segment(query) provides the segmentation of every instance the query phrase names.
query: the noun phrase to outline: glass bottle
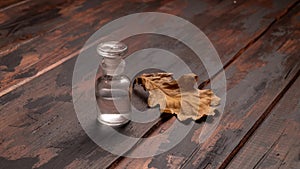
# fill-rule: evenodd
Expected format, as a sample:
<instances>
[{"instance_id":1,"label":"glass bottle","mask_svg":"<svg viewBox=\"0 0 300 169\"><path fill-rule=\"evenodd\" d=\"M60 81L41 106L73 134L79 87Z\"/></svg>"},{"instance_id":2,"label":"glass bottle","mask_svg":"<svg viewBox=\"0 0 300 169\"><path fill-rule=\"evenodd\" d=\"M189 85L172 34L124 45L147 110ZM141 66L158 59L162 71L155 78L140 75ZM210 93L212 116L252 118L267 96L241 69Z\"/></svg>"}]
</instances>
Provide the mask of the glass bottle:
<instances>
[{"instance_id":1,"label":"glass bottle","mask_svg":"<svg viewBox=\"0 0 300 169\"><path fill-rule=\"evenodd\" d=\"M124 70L125 66L125 61L121 58L127 51L127 47L124 43L113 41L98 44L97 50L98 54L103 57L102 64L103 75L98 78L96 85L96 97L100 111L98 115L97 119L100 123L111 126L119 126L124 124L130 121L130 116L131 108L129 91L130 83L130 79L126 75L122 74Z\"/></svg>"}]
</instances>

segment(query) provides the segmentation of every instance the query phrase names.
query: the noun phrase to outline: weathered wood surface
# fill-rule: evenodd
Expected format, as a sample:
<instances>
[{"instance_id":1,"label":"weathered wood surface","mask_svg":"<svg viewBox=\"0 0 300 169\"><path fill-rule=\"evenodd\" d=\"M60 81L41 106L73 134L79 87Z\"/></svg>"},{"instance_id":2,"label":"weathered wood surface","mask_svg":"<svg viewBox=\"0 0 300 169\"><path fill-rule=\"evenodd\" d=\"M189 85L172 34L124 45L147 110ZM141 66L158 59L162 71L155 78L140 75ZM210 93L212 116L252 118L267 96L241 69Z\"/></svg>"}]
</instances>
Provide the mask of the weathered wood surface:
<instances>
[{"instance_id":1,"label":"weathered wood surface","mask_svg":"<svg viewBox=\"0 0 300 169\"><path fill-rule=\"evenodd\" d=\"M26 0L4 0L6 1L1 1L0 4L0 10L2 10L14 7L16 5L26 2Z\"/></svg>"},{"instance_id":2,"label":"weathered wood surface","mask_svg":"<svg viewBox=\"0 0 300 169\"><path fill-rule=\"evenodd\" d=\"M224 168L238 150L243 145L254 130L268 114L270 110L299 74L300 67L299 52L297 45L299 42L299 31L300 26L296 19L300 16L299 10L299 5L286 16L281 19L267 32L258 40L225 70L227 78L228 90L227 101L225 111L219 126L212 137L202 144L197 144L198 139L203 124L196 124L191 133L177 146L170 151L161 155L152 158L136 159L125 158L111 168L138 168L142 166L157 168ZM171 121L164 123L161 127L170 125ZM247 159L247 155L252 155L245 151L245 162ZM156 146L157 150L159 150L159 146Z\"/></svg>"},{"instance_id":3,"label":"weathered wood surface","mask_svg":"<svg viewBox=\"0 0 300 169\"><path fill-rule=\"evenodd\" d=\"M3 11L2 18L6 18L0 26L3 37L0 44L0 62L1 90L8 89L0 93L2 95L10 91L20 84L27 82L33 77L38 76L46 71L49 66L55 67L57 62L63 59L69 59L76 56L86 40L97 30L106 23L112 20L128 14L146 11L154 11L170 13L180 16L189 20L205 32L222 55L221 60L226 64L230 62L240 54L235 51L242 50L254 41L281 15L285 13L287 9L295 3L295 0L279 1L270 2L266 0L258 2L250 1L234 3L230 1L210 1L199 3L200 2L166 1L149 1L145 2L133 1L87 1L83 0L73 1L67 1L58 0L45 3L39 1L29 1ZM168 43L152 43L156 38L147 40L143 39L144 45L137 40L129 46L133 50L141 49L142 46L149 47L154 47L167 48L172 51L171 46L180 52L179 54L192 55L192 52L186 52L180 43L175 45ZM198 74L204 79L208 78L203 67L198 65ZM45 12L28 10L29 7L36 8L42 5L40 4L45 4ZM19 13L20 15L10 16L11 12ZM146 43L150 41L152 45ZM7 44L4 42L12 42Z\"/></svg>"},{"instance_id":4,"label":"weathered wood surface","mask_svg":"<svg viewBox=\"0 0 300 169\"><path fill-rule=\"evenodd\" d=\"M0 50L8 52L0 56L1 71L1 91L35 75L51 65L54 69L38 77L0 97L0 164L6 168L29 168L33 167L48 168L98 168L124 166L131 168L147 167L168 168L183 166L189 167L204 166L221 166L227 159L228 155L259 118L270 104L285 88L297 73L299 66L299 59L297 41L299 27L296 16L290 14L290 8L294 8L295 1L274 2L264 1L257 2L251 1L234 3L227 1L210 1L201 3L176 1L161 2L157 1L141 2L118 2L116 8L111 9L112 5L116 5L116 1L105 1L100 4L95 1L66 2L67 13L66 17L56 16L52 21L63 25L56 27L55 23L47 29L40 25L51 23L46 21L22 27L20 32L9 36L10 42L18 47L10 49L5 42ZM178 15L189 20L203 30L210 38L221 55L221 60L226 63L230 98L237 98L241 96L241 100L230 99L221 126L210 144L199 147L195 140L201 129L202 123L197 124L181 144L176 147L172 151L152 159L122 159L101 149L86 136L78 123L71 101L71 84L72 72L76 56L79 50L90 35L104 24L123 15L144 11L160 11ZM190 60L192 52L181 44L170 40L163 44L159 43L163 38L152 36L147 36L124 40L129 43L130 52L147 47L159 47L168 49L181 56L190 64L193 71L200 75L206 76L205 71L197 62ZM170 126L175 119L163 118L145 125L131 124L125 127L122 132L139 137L157 134ZM26 29L35 32L37 36L30 36L26 33ZM288 13L291 19L281 19L276 23L278 19ZM54 6L49 7L49 11L63 10ZM60 65L60 61L65 58L71 59L65 63ZM204 163L198 160L208 153L208 158L204 158ZM250 88L248 92L238 95L244 92L245 88ZM270 31L264 33L271 28L274 34L274 38ZM296 40L285 41L293 36ZM34 73L23 73L32 69ZM34 2L26 1L25 6ZM23 3L15 6L22 8ZM10 7L3 12L14 9ZM12 72L7 71L10 65ZM246 124L245 129L239 126ZM72 17L72 11L77 15ZM25 36L24 40L18 36ZM39 15L37 10L34 15ZM216 148L212 149L215 142Z\"/></svg>"},{"instance_id":5,"label":"weathered wood surface","mask_svg":"<svg viewBox=\"0 0 300 169\"><path fill-rule=\"evenodd\" d=\"M228 168L274 168L283 168L296 169L300 168L300 161L299 157L300 145L300 100L300 92L299 88L300 84L300 78L298 78L287 92L271 112L269 116L257 130L232 161L228 166Z\"/></svg>"},{"instance_id":6,"label":"weathered wood surface","mask_svg":"<svg viewBox=\"0 0 300 169\"><path fill-rule=\"evenodd\" d=\"M224 115L222 120L223 126L221 125L213 137L200 147L189 161L185 164L184 168L204 168L208 166L214 167L225 167L230 160L251 135L258 126L270 112L273 107L286 91L294 80L299 76L299 48L295 46L299 43L299 22L296 21L300 14L299 12L300 6L298 5L291 13L278 22L277 26L274 26L271 31L267 32L266 35L259 40L248 50L243 53L245 60L241 58L235 61L235 63L226 70L229 85L227 106L228 108ZM239 74L233 70L240 70ZM256 58L258 60L252 60ZM239 84L235 86L238 82Z\"/></svg>"}]
</instances>

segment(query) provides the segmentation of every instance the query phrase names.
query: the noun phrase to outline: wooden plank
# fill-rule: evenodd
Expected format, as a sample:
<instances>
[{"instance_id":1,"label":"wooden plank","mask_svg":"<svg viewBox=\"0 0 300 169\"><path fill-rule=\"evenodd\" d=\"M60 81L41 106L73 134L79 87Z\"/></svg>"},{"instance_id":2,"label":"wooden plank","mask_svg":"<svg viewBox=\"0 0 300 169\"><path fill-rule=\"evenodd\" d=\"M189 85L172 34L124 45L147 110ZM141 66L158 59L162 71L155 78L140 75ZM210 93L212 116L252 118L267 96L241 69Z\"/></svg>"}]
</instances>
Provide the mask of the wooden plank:
<instances>
[{"instance_id":1,"label":"wooden plank","mask_svg":"<svg viewBox=\"0 0 300 169\"><path fill-rule=\"evenodd\" d=\"M297 31L300 25L294 20L300 15L299 11L300 5L298 5L291 14L287 16L282 20L269 32L249 50L243 54L247 60L237 60L235 66L230 67L226 72L229 79L228 93L229 95L227 104L228 108L223 117L223 122L215 134L200 147L197 148L191 159L184 164L184 168L203 168L207 167L216 168L220 167L223 168L243 145L251 135L251 134L264 119L268 114L270 110L276 103L292 82L299 74L299 58L297 46L299 37ZM245 91L248 87L253 88L252 92L245 94L248 90ZM251 62L255 55L258 61ZM235 68L241 72L234 72ZM284 34L279 35L283 30Z\"/></svg>"},{"instance_id":2,"label":"wooden plank","mask_svg":"<svg viewBox=\"0 0 300 169\"><path fill-rule=\"evenodd\" d=\"M63 25L67 23L72 17L74 15L79 12L87 9L86 6L82 5L84 2L83 0L79 1L54 0L52 1L40 0L38 1L28 0L14 5L15 6L0 11L0 34L1 39L0 42L0 52L1 56L14 50L21 45L25 44L38 37L43 35L43 34Z\"/></svg>"},{"instance_id":3,"label":"wooden plank","mask_svg":"<svg viewBox=\"0 0 300 169\"><path fill-rule=\"evenodd\" d=\"M299 142L300 136L300 104L299 100L300 96L300 92L299 88L300 84L300 78L298 78L280 101L274 108L271 112L268 118L266 119L249 140L229 164L228 168L274 168L285 168L296 169L300 168L300 163L299 156L300 146Z\"/></svg>"},{"instance_id":4,"label":"wooden plank","mask_svg":"<svg viewBox=\"0 0 300 169\"><path fill-rule=\"evenodd\" d=\"M25 2L27 0L4 0L6 1L1 1L0 4L0 10L4 10L8 8L10 8L16 6Z\"/></svg>"},{"instance_id":5,"label":"wooden plank","mask_svg":"<svg viewBox=\"0 0 300 169\"><path fill-rule=\"evenodd\" d=\"M51 168L62 168L66 166L77 158L81 158L93 161L93 158L98 159L104 163L108 159L115 157L101 149L88 138L83 131L80 126L73 108L70 85L72 72L67 69L73 69L75 58L73 60L44 75L42 79L34 79L32 83L37 85L25 85L24 88L17 90L1 98L2 105L0 110L1 114L1 123L0 130L1 150L2 164L14 166L15 163L22 162L22 166L30 168L32 167Z\"/></svg>"},{"instance_id":6,"label":"wooden plank","mask_svg":"<svg viewBox=\"0 0 300 169\"><path fill-rule=\"evenodd\" d=\"M244 141L247 141L248 133L257 126L256 122L261 122L268 113L269 109L280 99L282 95L299 74L300 65L298 44L299 35L298 31L300 26L296 20L299 16L300 4L294 10L275 24L262 38L258 40L225 70L227 78L228 91L226 107L219 126L212 136L202 144L197 143L204 123L196 123L192 130L182 142L168 152L162 154L151 158L134 159L130 158L125 158L119 162L111 166L111 168L138 168L142 166L146 168L223 168L228 162ZM163 123L162 128L168 128L173 121ZM159 145L156 145L157 151L159 151ZM141 143L140 147L144 147L143 143ZM216 117L212 117L211 120Z\"/></svg>"},{"instance_id":7,"label":"wooden plank","mask_svg":"<svg viewBox=\"0 0 300 169\"><path fill-rule=\"evenodd\" d=\"M269 1L266 0L258 2L254 1L240 2L235 4L228 1L225 2L213 1L198 3L193 1L189 2L175 1L166 2L154 1L141 2L131 1L121 1L123 2L107 1L100 4L95 1L89 1L83 4L82 11L77 13L76 15L72 15L69 22L46 33L42 36L20 45L12 45L17 48L10 48L4 51L4 55L0 57L1 69L0 74L1 78L0 85L1 95L5 94L19 86L20 86L35 78L46 71L48 67L55 67L54 64L60 60L64 61L76 56L83 45L90 35L106 23L112 20L127 14L146 11L152 11L165 12L178 15L189 20L204 31L212 41L221 54L221 59L225 64L229 63L240 55L236 51L243 50L244 47L250 44L266 30L275 21L276 17L284 12L286 8L294 4L295 0L290 0L281 2L273 1L271 6L267 5ZM184 45L161 44L161 38L143 38L143 44L137 39L133 39L130 48L134 50L140 49L144 46L150 47L159 47L166 48L173 52L171 48L172 46L177 48L181 55L189 55L193 52L187 52ZM203 66L197 64L198 73L204 81L208 78ZM252 20L259 24L248 26ZM226 22L231 24L221 24ZM152 43L157 39L157 43ZM149 43L156 44L151 46ZM218 37L226 37L221 39ZM68 10L65 14L68 15ZM51 46L48 42L51 41Z\"/></svg>"},{"instance_id":8,"label":"wooden plank","mask_svg":"<svg viewBox=\"0 0 300 169\"><path fill-rule=\"evenodd\" d=\"M97 30L107 22L118 18L124 15L129 14L128 11L133 11L130 13L141 12L147 10L153 10L157 9L157 6L161 7L159 1L149 2L148 3L131 1L122 1L121 3L118 1L104 1L100 3L97 1L89 1L81 0L79 4L75 3L68 9L61 9L57 12L63 16L66 15L70 17L68 22L49 31L44 33L43 36L27 40L29 42L18 44L3 50L4 55L0 59L0 74L1 78L0 85L0 91L9 88L6 92L2 92L0 96L10 91L19 86L18 84L23 83L35 77L39 76L40 72L46 72L49 66L53 68L57 66L57 62L63 60L65 61L73 57L77 56L80 50L83 46L86 40ZM56 20L60 20L63 18L59 18ZM39 24L36 29L39 29Z\"/></svg>"},{"instance_id":9,"label":"wooden plank","mask_svg":"<svg viewBox=\"0 0 300 169\"><path fill-rule=\"evenodd\" d=\"M75 166L84 168L88 167L93 168L105 167L111 164L114 160L118 159L118 157L108 153L95 145L84 133L80 128L74 112L70 98L71 88L71 78L75 59L71 60L39 78L33 80L29 83L8 94L1 97L1 106L0 110L1 114L0 124L1 134L0 154L3 157L0 162L10 165L18 164L30 167L34 166L58 168ZM157 124L157 121L146 126L145 125L137 126L129 126L124 129L129 134L134 134L138 132L137 136L147 135L147 131ZM193 69L198 70L197 65L192 66ZM240 46L245 46L245 43L239 43ZM159 122L163 122L164 119L159 119ZM242 33L238 36L245 36ZM138 48L133 46L133 50ZM282 11L283 7L278 12ZM54 44L53 48L57 47ZM232 46L225 46L229 48ZM239 49L235 52L238 53ZM260 31L261 29L258 25Z\"/></svg>"},{"instance_id":10,"label":"wooden plank","mask_svg":"<svg viewBox=\"0 0 300 169\"><path fill-rule=\"evenodd\" d=\"M104 168L120 157L111 154L102 149L90 140L80 126L73 108L71 93L71 80L73 67L76 57L69 61L71 62L67 62L39 78L35 79L30 83L0 98L0 111L1 115L0 120L0 166L6 166L13 168L20 166L27 168L35 167L44 168L82 167L83 168L89 167ZM139 138L145 135L154 126L164 122L168 118L158 119L154 122L145 124L131 123L117 131ZM145 102L137 100L139 107L147 106Z\"/></svg>"},{"instance_id":11,"label":"wooden plank","mask_svg":"<svg viewBox=\"0 0 300 169\"><path fill-rule=\"evenodd\" d=\"M88 13L95 14L91 12L102 7L108 7L97 1L86 1L82 0L74 1L68 1L56 0L51 2L35 1L28 1L28 2L13 8L3 11L0 16L2 16L3 22L0 27L2 36L7 38L1 38L0 73L1 80L0 85L1 90L11 86L27 78L33 77L45 68L49 67L53 64L62 59L66 58L68 54L75 52L67 45L66 38L74 42L76 38L80 38L82 36L73 36L83 30L79 27L75 26L62 26L68 23L75 25L81 25L90 26L80 21L86 20L83 16L89 17ZM49 47L52 47L52 51L52 55L48 55ZM53 48L61 51L58 55L58 51L54 52ZM55 43L57 45L49 44L50 41ZM79 45L83 45L84 41L83 39ZM56 60L57 55L61 56ZM41 10L31 10L36 8ZM62 51L67 50L69 53ZM56 43L53 39L57 39ZM39 62L39 66L35 65ZM70 34L70 29L73 31ZM20 15L13 15L17 13ZM65 34L68 37L64 37Z\"/></svg>"}]
</instances>

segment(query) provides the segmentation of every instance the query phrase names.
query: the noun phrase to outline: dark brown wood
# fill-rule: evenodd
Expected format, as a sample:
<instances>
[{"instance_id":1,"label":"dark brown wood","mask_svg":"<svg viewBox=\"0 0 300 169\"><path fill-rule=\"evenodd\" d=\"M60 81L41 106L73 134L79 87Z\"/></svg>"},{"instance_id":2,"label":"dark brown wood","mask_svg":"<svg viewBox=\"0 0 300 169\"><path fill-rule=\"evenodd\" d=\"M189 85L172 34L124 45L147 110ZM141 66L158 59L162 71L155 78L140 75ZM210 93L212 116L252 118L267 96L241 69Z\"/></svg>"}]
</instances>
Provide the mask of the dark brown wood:
<instances>
[{"instance_id":1,"label":"dark brown wood","mask_svg":"<svg viewBox=\"0 0 300 169\"><path fill-rule=\"evenodd\" d=\"M31 0L27 0L17 4L13 7L0 11L1 22L0 25L0 38L1 36L0 45L0 56L5 57L9 57L5 55L14 51L21 46L26 44L39 37L47 33L68 23L77 13L82 12L88 9L87 6L90 4L84 5L84 0L78 1L57 0L51 1L41 0L37 1ZM9 72L13 71L13 68L6 64L7 68L3 67L1 68ZM31 58L30 62L37 62L38 58ZM24 64L23 68L27 66Z\"/></svg>"},{"instance_id":2,"label":"dark brown wood","mask_svg":"<svg viewBox=\"0 0 300 169\"><path fill-rule=\"evenodd\" d=\"M220 127L213 137L207 141L207 143L196 149L196 153L185 164L184 168L200 168L211 167L213 168L224 167L247 140L253 132L270 112L273 107L278 101L282 95L289 87L291 83L299 74L299 58L298 51L295 46L299 37L298 31L300 24L295 24L295 20L299 15L299 4L291 13L282 20L278 22L278 26L274 26L273 31L266 34L266 37L261 39L251 47L252 50L247 51L242 55L250 57L243 62L241 59L236 61L236 65L241 65L236 67L232 66L226 72L234 72L233 69L243 70L239 73L227 74L229 78L229 92L231 88L235 94L245 93L246 86L253 86L254 93L247 95L244 101L242 96L229 97L229 101L232 100L232 103L227 103L228 109L223 118L224 125ZM245 81L249 83L242 87L238 87L234 85ZM271 80L269 77L276 71L278 77ZM253 56L262 58L253 64L252 60ZM278 35L282 30L286 30L284 35ZM233 118L233 113L238 113L237 118ZM277 72L275 67L280 65L279 70ZM255 74L255 78L251 79L251 74ZM243 88L241 92L235 91ZM234 105L239 105L236 110ZM269 62L264 59L270 58ZM256 71L252 70L256 66ZM259 70L264 70L260 74ZM264 73L266 78L262 78ZM230 77L234 77L231 81Z\"/></svg>"},{"instance_id":3,"label":"dark brown wood","mask_svg":"<svg viewBox=\"0 0 300 169\"><path fill-rule=\"evenodd\" d=\"M81 128L77 119L73 107L71 93L71 84L72 72L75 58L51 71L39 78L35 79L30 83L0 98L1 107L0 126L0 153L1 155L0 166L7 166L11 167L20 166L27 168L35 167L46 168L80 167L84 168L92 166L97 167L104 168L120 157L110 154L93 143ZM162 119L158 119L154 122L146 124L131 123L125 127L120 129L120 132L136 137L141 137L147 134L154 125L158 125L164 122L168 117ZM144 102L142 102L138 105L143 106Z\"/></svg>"},{"instance_id":4,"label":"dark brown wood","mask_svg":"<svg viewBox=\"0 0 300 169\"><path fill-rule=\"evenodd\" d=\"M42 12L36 11L32 11L31 8L40 6L45 3L38 1L32 4L24 4L18 7L21 9L11 9L10 11L3 11L8 13L12 10L12 12L17 12L21 13L21 18L17 17L4 23L2 28L4 32L8 32L15 33L2 41L3 46L0 59L1 90L8 88L26 79L34 76L51 65L55 65L58 61L62 59L75 57L88 38L97 30L107 22L127 14L128 9L132 13L147 10L144 6L149 7L149 10L153 8L157 2L150 2L153 6L149 4L123 1L120 5L115 5L117 1L105 1L101 2L97 1L66 1L59 0L45 4L46 9ZM18 26L24 23L24 28L20 28L13 31L14 27L10 28L9 25ZM11 44L6 44L6 40L13 43ZM23 12L22 8L30 8ZM22 17L27 18L27 20L22 20ZM127 7L122 10L121 7ZM50 11L47 13L44 11Z\"/></svg>"},{"instance_id":5,"label":"dark brown wood","mask_svg":"<svg viewBox=\"0 0 300 169\"><path fill-rule=\"evenodd\" d=\"M1 1L0 4L0 10L4 10L10 8L11 8L18 5L19 4L21 4L25 2L27 0L4 0L6 1Z\"/></svg>"},{"instance_id":6,"label":"dark brown wood","mask_svg":"<svg viewBox=\"0 0 300 169\"><path fill-rule=\"evenodd\" d=\"M11 168L29 168L33 167L46 168L104 168L108 167L131 168L172 168L183 167L190 168L219 167L227 164L243 145L248 132L253 130L253 126L269 113L268 106L272 108L287 89L299 71L299 53L297 40L299 27L297 17L290 14L290 8L295 8L296 1L250 1L234 3L230 1L202 1L202 3L179 1L149 1L145 2L133 1L85 1L53 1L54 5L49 7L45 11L58 11L66 15L60 16L45 15L53 18L48 22L35 20L34 24L22 27L18 33L9 35L10 43L3 46L0 60L1 92L17 84L22 84L17 88L13 87L0 97L0 167ZM77 56L81 47L91 34L107 22L127 14L145 11L158 11L170 13L186 18L203 30L212 41L221 55L221 59L225 65L228 78L228 106L221 122L221 126L209 141L200 147L196 142L203 123L197 123L182 143L169 152L153 158L139 159L122 158L105 151L92 142L80 127L73 108L71 93L72 70ZM178 55L191 66L192 70L199 75L201 79L206 80L207 76L203 67L188 48L175 40L153 35L131 37L125 40L130 49L129 54L142 48L155 47L167 49ZM169 128L176 118L167 116L148 124L141 124L131 123L119 131L137 137L153 136ZM37 1L26 1L26 3L17 5L16 8L9 8L3 11L22 11L22 6L43 4ZM13 25L17 23L8 19L4 21ZM32 15L43 16L37 10ZM20 35L28 37L24 41L20 39ZM38 36L28 36L35 32ZM281 19L287 12L289 16ZM60 3L67 8L60 8ZM153 149L160 149L157 144ZM30 15L21 12L22 16ZM50 23L48 28L42 27ZM145 106L141 101L140 106ZM10 45L17 48L9 48ZM14 16L15 20L19 17Z\"/></svg>"},{"instance_id":7,"label":"dark brown wood","mask_svg":"<svg viewBox=\"0 0 300 169\"><path fill-rule=\"evenodd\" d=\"M210 139L202 144L196 144L203 125L202 123L196 125L187 137L177 146L170 151L158 156L152 158L138 159L125 158L118 163L112 166L112 168L138 168L143 165L149 168L217 168L226 166L227 164L235 154L234 150L238 150L250 136L248 133L257 127L269 113L270 109L275 105L299 74L300 63L298 54L299 50L295 48L299 37L298 31L299 25L294 22L299 15L299 5L286 16L275 23L273 27L258 40L225 70L227 75L228 93L225 111L219 126ZM161 127L170 125L171 121L164 123ZM159 152L159 146L156 147ZM283 31L285 33L279 34Z\"/></svg>"},{"instance_id":8,"label":"dark brown wood","mask_svg":"<svg viewBox=\"0 0 300 169\"><path fill-rule=\"evenodd\" d=\"M30 37L24 41L19 42L17 41L11 46L2 49L3 54L0 58L0 71L1 78L0 85L1 90L12 88L16 85L24 83L49 67L55 67L57 62L63 59L68 59L76 56L86 40L97 30L102 26L109 21L128 14L137 12L150 11L166 12L180 16L189 20L205 32L221 54L222 63L229 63L238 56L236 51L241 50L261 35L280 14L284 13L285 9L294 4L295 0L291 0L280 2L276 1L272 2L271 6L265 5L270 2L266 0L259 2L239 2L235 4L229 1L222 2L214 1L200 3L192 2L173 1L167 2L154 1L144 2L128 1L117 2L117 7L115 1L107 1L100 3L98 1L76 2L70 4L71 7L50 6L49 11L53 11L61 17L53 18L54 25L48 30L43 28L48 22L25 26L24 31L27 29L38 32L42 36L34 38L31 33L23 34L17 31L15 38L20 39L20 35ZM182 45L162 44L159 39L157 43L153 43L154 39L147 40L143 39L143 42L152 42L142 45L137 39L130 47L133 49L141 49L143 46L148 47L162 47L172 51L171 46L177 48L177 54L184 56L191 55ZM208 78L203 66L195 65L199 69L194 71L204 80ZM247 26L254 20L257 24ZM222 23L235 23L230 25ZM251 6L256 6L252 10Z\"/></svg>"},{"instance_id":9,"label":"dark brown wood","mask_svg":"<svg viewBox=\"0 0 300 169\"><path fill-rule=\"evenodd\" d=\"M300 148L299 140L300 138L300 104L299 100L300 96L300 92L299 88L300 84L300 78L298 78L287 92L280 101L274 108L271 112L269 116L257 130L240 151L228 166L228 168L285 168L296 169L300 168L299 152Z\"/></svg>"}]
</instances>

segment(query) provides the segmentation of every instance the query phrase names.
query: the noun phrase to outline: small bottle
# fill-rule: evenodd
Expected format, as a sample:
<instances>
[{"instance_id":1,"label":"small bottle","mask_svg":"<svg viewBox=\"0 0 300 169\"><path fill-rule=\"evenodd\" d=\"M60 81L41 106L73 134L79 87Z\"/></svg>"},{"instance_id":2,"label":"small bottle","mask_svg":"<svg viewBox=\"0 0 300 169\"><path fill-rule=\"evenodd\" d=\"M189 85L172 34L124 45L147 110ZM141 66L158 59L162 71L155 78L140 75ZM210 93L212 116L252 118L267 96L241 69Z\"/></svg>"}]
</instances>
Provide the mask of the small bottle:
<instances>
[{"instance_id":1,"label":"small bottle","mask_svg":"<svg viewBox=\"0 0 300 169\"><path fill-rule=\"evenodd\" d=\"M113 41L98 44L97 50L98 54L103 57L102 64L103 75L97 80L96 85L96 97L100 111L98 115L97 119L100 123L111 126L119 126L125 124L130 121L130 115L131 109L129 89L130 85L130 79L126 75L122 74L124 70L125 66L125 61L121 58L127 51L127 47L124 43Z\"/></svg>"}]
</instances>

